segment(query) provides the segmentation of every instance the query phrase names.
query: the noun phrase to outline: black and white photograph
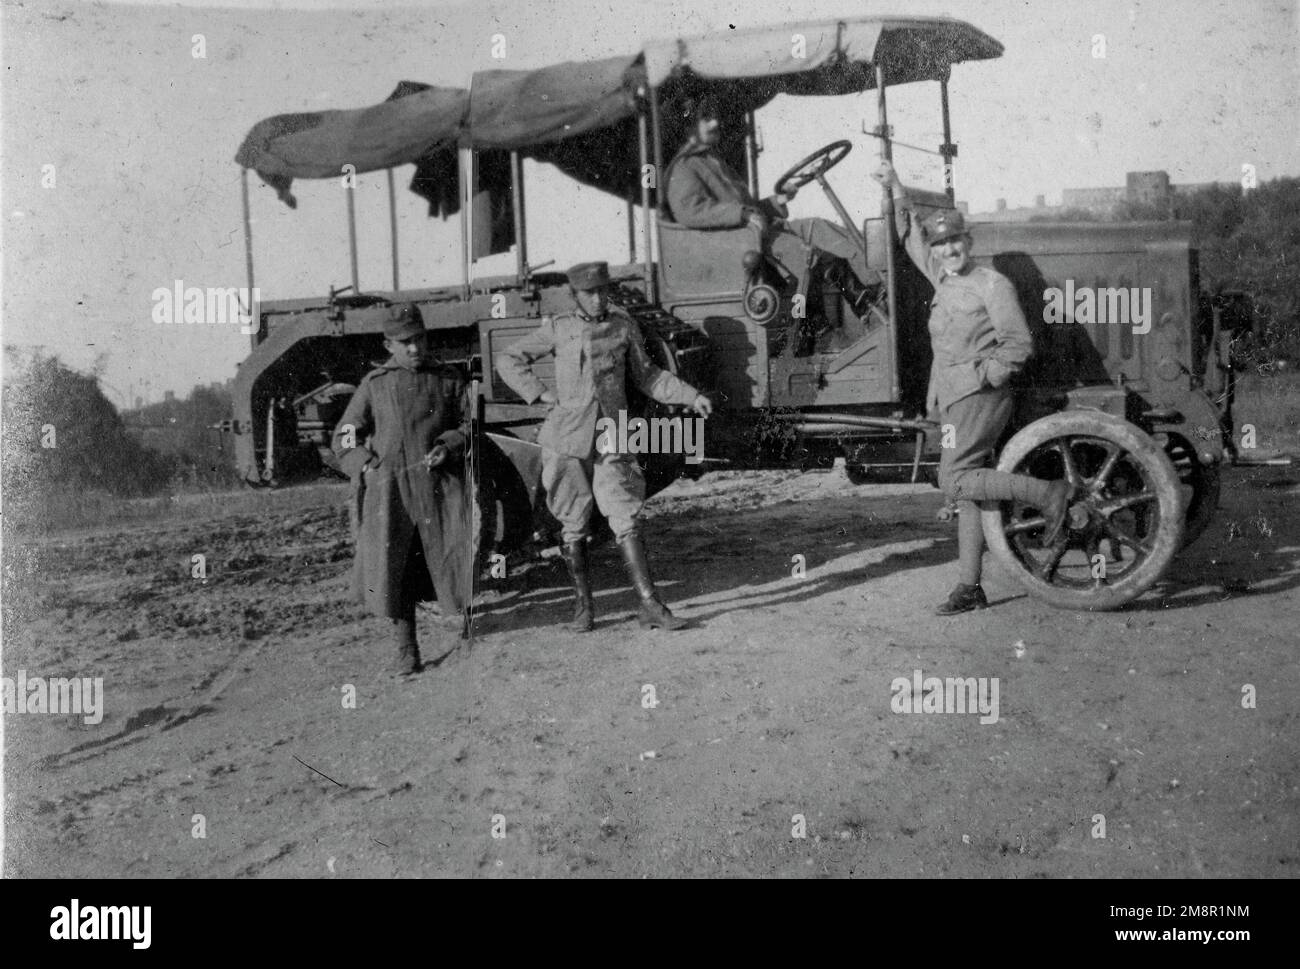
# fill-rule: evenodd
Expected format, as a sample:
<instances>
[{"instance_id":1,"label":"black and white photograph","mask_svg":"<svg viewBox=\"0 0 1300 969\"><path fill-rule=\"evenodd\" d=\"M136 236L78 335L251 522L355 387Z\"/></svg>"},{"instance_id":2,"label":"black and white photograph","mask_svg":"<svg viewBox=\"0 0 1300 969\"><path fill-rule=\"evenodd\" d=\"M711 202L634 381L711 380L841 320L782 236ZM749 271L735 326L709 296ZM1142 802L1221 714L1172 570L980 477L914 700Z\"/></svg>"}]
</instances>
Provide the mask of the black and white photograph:
<instances>
[{"instance_id":1,"label":"black and white photograph","mask_svg":"<svg viewBox=\"0 0 1300 969\"><path fill-rule=\"evenodd\" d=\"M3 312L0 873L13 880L704 879L1280 880L1300 876L1300 7L1296 0L869 0L505 0L477 3L364 0L1 0L0 5ZM1089 923L1105 937L1231 945L1251 939L1251 909L1221 888L1121 894ZM148 917L109 918L112 899L71 892L35 935L150 946Z\"/></svg>"}]
</instances>

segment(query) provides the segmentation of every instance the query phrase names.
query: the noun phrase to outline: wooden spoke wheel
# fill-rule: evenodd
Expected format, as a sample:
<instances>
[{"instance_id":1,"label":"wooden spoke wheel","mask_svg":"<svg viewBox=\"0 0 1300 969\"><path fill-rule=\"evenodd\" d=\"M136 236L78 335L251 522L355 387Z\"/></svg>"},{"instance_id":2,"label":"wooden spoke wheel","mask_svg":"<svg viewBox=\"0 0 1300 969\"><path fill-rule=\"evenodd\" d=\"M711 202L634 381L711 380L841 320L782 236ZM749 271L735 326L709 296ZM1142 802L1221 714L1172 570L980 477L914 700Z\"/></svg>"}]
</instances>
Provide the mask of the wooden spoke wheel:
<instances>
[{"instance_id":1,"label":"wooden spoke wheel","mask_svg":"<svg viewBox=\"0 0 1300 969\"><path fill-rule=\"evenodd\" d=\"M1056 607L1086 610L1112 610L1143 594L1162 574L1183 544L1185 505L1179 474L1162 446L1138 427L1101 412L1071 411L1048 416L1022 429L1006 444L998 464L998 470L1071 483L1072 490L1066 524L1054 545L1044 548L1041 541L1045 523L1042 510L1021 502L991 503L982 513L986 541L995 558L1034 596Z\"/></svg>"}]
</instances>

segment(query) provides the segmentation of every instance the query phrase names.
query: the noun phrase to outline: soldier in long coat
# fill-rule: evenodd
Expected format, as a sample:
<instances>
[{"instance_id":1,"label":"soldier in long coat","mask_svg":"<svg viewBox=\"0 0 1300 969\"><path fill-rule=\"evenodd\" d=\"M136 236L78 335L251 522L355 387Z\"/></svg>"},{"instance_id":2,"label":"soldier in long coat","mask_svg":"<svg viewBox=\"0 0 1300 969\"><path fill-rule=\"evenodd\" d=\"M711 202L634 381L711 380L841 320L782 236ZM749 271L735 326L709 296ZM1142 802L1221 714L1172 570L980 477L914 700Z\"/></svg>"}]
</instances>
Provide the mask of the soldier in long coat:
<instances>
[{"instance_id":1,"label":"soldier in long coat","mask_svg":"<svg viewBox=\"0 0 1300 969\"><path fill-rule=\"evenodd\" d=\"M627 421L626 381L631 380L644 394L663 403L691 406L702 418L710 416L713 404L690 385L654 365L646 354L638 327L626 312L610 304L607 291L611 283L606 262L574 265L567 273L576 311L543 319L542 325L495 356L495 367L505 382L528 403L539 401L552 405L537 439L543 450L543 479L549 509L563 527L564 553L577 594L572 628L583 633L594 628L594 608L588 571L587 536L593 504L607 517L641 600L639 620L642 626L676 629L686 625L658 599L638 525L646 488L636 455L596 449L599 418ZM554 355L556 387L550 390L531 369L536 360Z\"/></svg>"},{"instance_id":2,"label":"soldier in long coat","mask_svg":"<svg viewBox=\"0 0 1300 969\"><path fill-rule=\"evenodd\" d=\"M391 619L397 649L396 670L403 675L419 671L421 663L415 628L415 603L436 598L445 616L461 614L472 591L473 555L470 497L463 461L469 432L464 378L457 369L432 362L422 319L415 305L393 306L383 328L390 359L364 376L333 435L333 450L354 485L351 512L356 549L352 591L372 613Z\"/></svg>"}]
</instances>

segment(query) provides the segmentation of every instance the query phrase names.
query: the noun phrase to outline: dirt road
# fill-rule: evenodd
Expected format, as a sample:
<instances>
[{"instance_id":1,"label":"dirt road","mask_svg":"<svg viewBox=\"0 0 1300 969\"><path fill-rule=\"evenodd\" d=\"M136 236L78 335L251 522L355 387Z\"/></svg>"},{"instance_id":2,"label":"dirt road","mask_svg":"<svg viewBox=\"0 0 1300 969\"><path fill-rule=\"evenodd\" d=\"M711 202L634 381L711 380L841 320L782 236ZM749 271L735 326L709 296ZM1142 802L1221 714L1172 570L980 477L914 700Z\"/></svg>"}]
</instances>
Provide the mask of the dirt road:
<instances>
[{"instance_id":1,"label":"dirt road","mask_svg":"<svg viewBox=\"0 0 1300 969\"><path fill-rule=\"evenodd\" d=\"M1218 521L1158 588L1121 613L1063 613L1028 598L990 563L986 586L995 608L950 620L930 613L954 581L955 527L934 521L940 498L930 487L853 487L840 472L723 474L678 484L652 501L651 552L666 599L695 626L677 634L639 630L615 548L596 552L598 631L579 637L557 627L570 608L564 573L556 561L522 569L488 592L474 644L404 683L381 672L390 650L384 622L366 618L345 598L350 557L342 485L291 490L257 506L231 495L226 509L34 540L5 540L4 675L103 677L104 718L6 713L6 874L13 876L910 876L1294 876L1300 869L1299 481L1289 469L1230 474ZM894 680L920 677L997 679L996 723L978 713L898 712ZM428 660L457 642L429 610L419 620Z\"/></svg>"}]
</instances>

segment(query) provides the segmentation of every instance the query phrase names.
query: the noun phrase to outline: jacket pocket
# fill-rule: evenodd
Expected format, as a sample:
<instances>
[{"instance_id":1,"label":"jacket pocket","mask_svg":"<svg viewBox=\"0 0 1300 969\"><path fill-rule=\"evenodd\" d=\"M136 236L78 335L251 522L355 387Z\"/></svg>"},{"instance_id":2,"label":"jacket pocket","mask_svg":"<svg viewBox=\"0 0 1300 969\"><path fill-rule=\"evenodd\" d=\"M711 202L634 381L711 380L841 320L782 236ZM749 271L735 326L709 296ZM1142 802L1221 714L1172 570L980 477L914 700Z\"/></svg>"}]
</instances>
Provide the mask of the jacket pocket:
<instances>
[{"instance_id":1,"label":"jacket pocket","mask_svg":"<svg viewBox=\"0 0 1300 969\"><path fill-rule=\"evenodd\" d=\"M980 391L985 386L981 374L979 361L972 360L942 368L939 372L939 394L942 407L951 402Z\"/></svg>"},{"instance_id":2,"label":"jacket pocket","mask_svg":"<svg viewBox=\"0 0 1300 969\"><path fill-rule=\"evenodd\" d=\"M983 382L989 387L996 389L1005 386L1012 375L1012 370L994 357L988 357L980 362L980 372Z\"/></svg>"},{"instance_id":3,"label":"jacket pocket","mask_svg":"<svg viewBox=\"0 0 1300 969\"><path fill-rule=\"evenodd\" d=\"M562 403L571 401L577 390L581 368L582 337L570 337L561 341L557 347L555 357L555 392L558 400Z\"/></svg>"}]
</instances>

